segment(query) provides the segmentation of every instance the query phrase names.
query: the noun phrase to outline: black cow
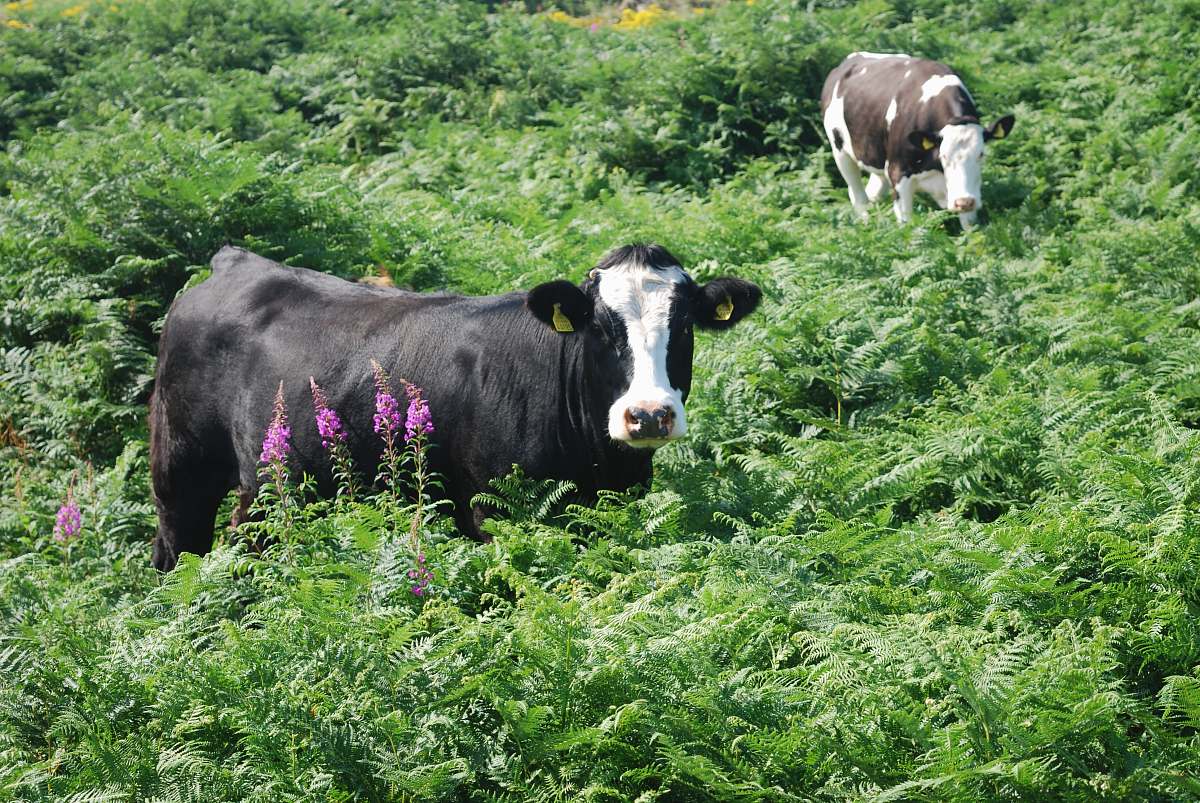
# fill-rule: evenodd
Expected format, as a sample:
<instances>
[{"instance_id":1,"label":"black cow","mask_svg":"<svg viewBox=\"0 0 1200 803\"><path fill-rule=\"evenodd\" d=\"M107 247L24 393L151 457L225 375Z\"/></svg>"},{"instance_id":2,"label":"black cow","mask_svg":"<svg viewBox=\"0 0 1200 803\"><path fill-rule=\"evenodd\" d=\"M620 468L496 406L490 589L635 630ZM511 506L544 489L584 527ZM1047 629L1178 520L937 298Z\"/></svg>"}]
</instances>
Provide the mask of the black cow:
<instances>
[{"instance_id":1,"label":"black cow","mask_svg":"<svg viewBox=\"0 0 1200 803\"><path fill-rule=\"evenodd\" d=\"M916 189L931 195L942 208L957 211L964 229L973 226L982 203L981 172L985 141L1006 137L1014 123L1013 115L1005 115L984 129L974 102L960 77L949 66L904 54L852 53L826 77L821 99L824 126L840 173L847 182L851 203L861 219L866 220L868 201L875 201L886 195L889 186L895 190L894 211L899 222L906 223L910 218ZM872 174L864 191L862 170Z\"/></svg>"},{"instance_id":2,"label":"black cow","mask_svg":"<svg viewBox=\"0 0 1200 803\"><path fill-rule=\"evenodd\" d=\"M461 533L478 538L484 511L472 508L469 500L517 463L530 475L574 481L582 498L594 499L598 490L627 488L649 482L653 449L687 433L684 406L691 382L694 325L709 329L728 329L756 308L762 294L755 284L728 277L697 285L664 247L633 244L608 253L580 286L559 279L525 291L485 297L416 293L352 283L311 270L283 266L244 250L226 246L212 259L213 275L175 300L163 329L150 415L152 480L159 521L152 562L161 570L173 568L181 551L205 554L211 547L216 510L228 491L237 487L244 507L257 491L261 444L277 386L282 379L293 432L290 467L315 474L327 493L333 484L311 412L309 377L315 377L344 422L357 466L375 469L382 443L373 430L374 394L370 361L376 358L395 379L403 378L424 389L435 423L431 468L441 474Z\"/></svg>"}]
</instances>

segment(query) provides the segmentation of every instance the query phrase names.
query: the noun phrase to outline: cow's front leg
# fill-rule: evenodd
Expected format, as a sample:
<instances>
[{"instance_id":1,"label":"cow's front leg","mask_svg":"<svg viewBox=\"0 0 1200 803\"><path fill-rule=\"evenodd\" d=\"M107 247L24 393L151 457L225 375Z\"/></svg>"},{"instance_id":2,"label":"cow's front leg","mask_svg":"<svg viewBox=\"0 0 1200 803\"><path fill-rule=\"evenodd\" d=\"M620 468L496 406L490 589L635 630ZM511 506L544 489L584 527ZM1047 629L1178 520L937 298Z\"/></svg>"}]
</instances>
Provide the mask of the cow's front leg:
<instances>
[{"instance_id":1,"label":"cow's front leg","mask_svg":"<svg viewBox=\"0 0 1200 803\"><path fill-rule=\"evenodd\" d=\"M906 224L911 220L915 190L913 179L909 176L903 176L895 186L895 197L893 203L893 210L899 223Z\"/></svg>"},{"instance_id":2,"label":"cow's front leg","mask_svg":"<svg viewBox=\"0 0 1200 803\"><path fill-rule=\"evenodd\" d=\"M857 216L865 223L868 219L868 199L863 185L860 167L853 157L841 151L835 151L834 156L836 164L847 185L849 197Z\"/></svg>"},{"instance_id":3,"label":"cow's front leg","mask_svg":"<svg viewBox=\"0 0 1200 803\"><path fill-rule=\"evenodd\" d=\"M884 198L889 194L889 188L887 182L882 175L873 172L869 179L865 189L868 200L873 204Z\"/></svg>"}]
</instances>

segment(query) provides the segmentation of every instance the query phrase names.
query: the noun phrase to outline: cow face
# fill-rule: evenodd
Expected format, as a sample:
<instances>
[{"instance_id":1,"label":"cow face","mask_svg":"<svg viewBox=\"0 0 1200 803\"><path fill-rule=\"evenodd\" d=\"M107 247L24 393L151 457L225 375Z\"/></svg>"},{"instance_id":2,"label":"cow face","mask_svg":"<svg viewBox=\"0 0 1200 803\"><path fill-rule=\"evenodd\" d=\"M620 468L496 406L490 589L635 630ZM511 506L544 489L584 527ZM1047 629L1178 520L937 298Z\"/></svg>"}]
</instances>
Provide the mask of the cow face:
<instances>
[{"instance_id":1,"label":"cow face","mask_svg":"<svg viewBox=\"0 0 1200 803\"><path fill-rule=\"evenodd\" d=\"M973 118L958 118L936 132L915 131L908 137L912 145L930 153L940 165L945 181L945 208L965 216L973 222L978 211L983 205L981 188L982 182L982 165L985 154L985 141L1006 136L1014 121L1013 115L1005 115L986 129Z\"/></svg>"},{"instance_id":2,"label":"cow face","mask_svg":"<svg viewBox=\"0 0 1200 803\"><path fill-rule=\"evenodd\" d=\"M690 389L693 351L693 328L728 329L756 308L762 295L756 284L726 277L698 286L665 248L657 245L635 245L618 248L604 257L580 288L562 280L541 285L529 292L528 306L536 317L565 337L584 337L589 374L602 386L607 406L607 432L613 440L638 448L655 448L688 433L684 404Z\"/></svg>"}]
</instances>

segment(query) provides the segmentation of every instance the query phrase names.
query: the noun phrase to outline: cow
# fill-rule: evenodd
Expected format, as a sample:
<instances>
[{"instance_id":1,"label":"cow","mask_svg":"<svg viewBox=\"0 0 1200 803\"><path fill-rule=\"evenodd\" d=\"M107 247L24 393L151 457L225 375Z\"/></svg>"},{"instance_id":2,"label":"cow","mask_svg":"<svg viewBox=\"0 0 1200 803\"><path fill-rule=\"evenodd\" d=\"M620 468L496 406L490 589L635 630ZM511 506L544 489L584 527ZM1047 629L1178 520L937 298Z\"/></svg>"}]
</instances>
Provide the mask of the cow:
<instances>
[{"instance_id":1,"label":"cow","mask_svg":"<svg viewBox=\"0 0 1200 803\"><path fill-rule=\"evenodd\" d=\"M973 227L983 203L981 191L981 169L985 142L1006 137L1012 131L1014 115L1004 115L985 128L972 98L960 76L945 64L902 54L853 53L827 75L821 97L823 123L837 167L846 182L854 211L865 222L869 203L886 196L889 187L895 191L893 210L900 224L910 221L915 191L919 190L932 196L941 208L957 212L964 229ZM871 174L864 191L862 172Z\"/></svg>"},{"instance_id":2,"label":"cow","mask_svg":"<svg viewBox=\"0 0 1200 803\"><path fill-rule=\"evenodd\" d=\"M352 456L359 467L378 467L383 442L373 431L374 395L371 361L376 359L395 380L403 379L423 389L435 423L429 455L461 534L486 541L480 526L488 511L470 501L518 464L531 477L571 480L580 498L593 501L601 490L624 490L650 482L653 450L688 433L684 405L692 383L693 329L728 330L758 306L762 291L751 282L725 276L698 285L666 248L655 244L634 244L610 251L578 286L560 278L521 292L479 297L442 293L426 294L349 282L317 271L283 265L229 245L214 255L210 277L179 296L170 308L162 331L150 409L151 478L158 519L152 562L160 570L171 570L183 551L202 555L210 551L217 508L230 490L238 489L241 515L258 490L262 441L281 380L293 434L289 468L316 476L321 494L333 493L333 481L313 418L309 379L313 376L344 423Z\"/></svg>"}]
</instances>

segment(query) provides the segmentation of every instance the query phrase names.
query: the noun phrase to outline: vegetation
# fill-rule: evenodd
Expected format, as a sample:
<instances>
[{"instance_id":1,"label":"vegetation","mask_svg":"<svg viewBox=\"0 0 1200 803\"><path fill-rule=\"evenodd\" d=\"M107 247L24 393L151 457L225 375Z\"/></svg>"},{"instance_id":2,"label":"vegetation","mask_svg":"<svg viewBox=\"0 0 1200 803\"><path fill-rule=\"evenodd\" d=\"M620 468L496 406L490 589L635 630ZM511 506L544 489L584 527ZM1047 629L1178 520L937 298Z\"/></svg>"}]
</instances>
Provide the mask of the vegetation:
<instances>
[{"instance_id":1,"label":"vegetation","mask_svg":"<svg viewBox=\"0 0 1200 803\"><path fill-rule=\"evenodd\" d=\"M724 3L624 19L583 1L548 14L492 3L255 0L19 1L0 8L0 798L20 800L1175 800L1200 798L1200 189L1200 3L1019 0ZM161 579L152 569L145 415L158 328L174 295L204 277L208 258L226 241L347 277L386 273L403 286L488 293L581 276L608 247L641 238L664 242L700 279L732 272L767 290L762 310L729 335L700 336L688 440L660 451L651 492L562 509L565 488L515 475L497 484L491 545L466 542L430 507L418 534L433 579L412 593L413 534L387 495L288 506ZM817 100L825 72L854 49L910 51L956 65L988 118L1014 111L1014 135L991 148L985 168L986 225L964 235L952 217L926 206L903 228L883 206L858 226L819 132ZM262 556L248 548L255 526L278 536ZM289 410L291 427L314 426L309 410Z\"/></svg>"}]
</instances>

